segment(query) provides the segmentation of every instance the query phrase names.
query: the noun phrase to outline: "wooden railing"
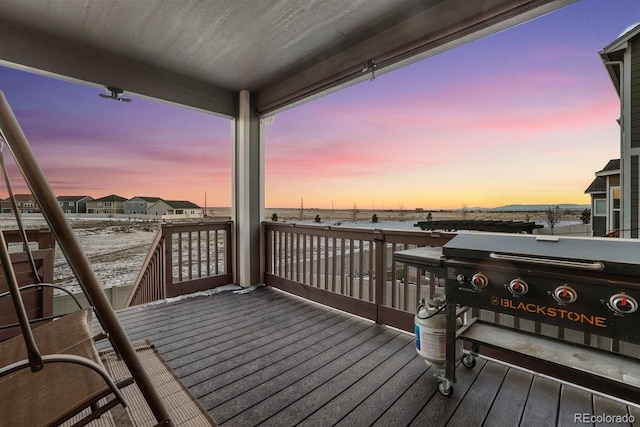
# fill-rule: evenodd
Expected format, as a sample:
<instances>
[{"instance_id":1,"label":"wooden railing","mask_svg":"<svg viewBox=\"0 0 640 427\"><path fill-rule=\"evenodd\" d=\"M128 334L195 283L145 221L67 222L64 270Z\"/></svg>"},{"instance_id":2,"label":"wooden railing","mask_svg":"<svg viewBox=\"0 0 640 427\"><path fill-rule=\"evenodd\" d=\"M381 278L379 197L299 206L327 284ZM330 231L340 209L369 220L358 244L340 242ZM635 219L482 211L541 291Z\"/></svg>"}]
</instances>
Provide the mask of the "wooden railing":
<instances>
[{"instance_id":1,"label":"wooden railing","mask_svg":"<svg viewBox=\"0 0 640 427\"><path fill-rule=\"evenodd\" d=\"M400 231L302 225L272 222L264 222L265 242L265 284L282 289L300 296L385 324L413 332L413 316L421 298L431 298L443 287L442 279L414 268L392 262L392 252L420 246L440 247L455 235L420 231Z\"/></svg>"},{"instance_id":2,"label":"wooden railing","mask_svg":"<svg viewBox=\"0 0 640 427\"><path fill-rule=\"evenodd\" d=\"M135 282L126 305L131 306L209 289L232 283L231 250L231 238L232 222L208 222L206 223L162 223L160 228Z\"/></svg>"},{"instance_id":3,"label":"wooden railing","mask_svg":"<svg viewBox=\"0 0 640 427\"><path fill-rule=\"evenodd\" d=\"M34 262L42 282L52 283L53 275L55 239L49 229L30 229L25 230ZM33 275L31 264L27 252L24 251L21 234L18 230L7 230L3 233L10 251L10 256L19 286L39 283ZM52 316L53 310L53 289L46 287L38 287L23 292L22 296L29 319L39 319ZM0 327L14 325L17 320L10 296L0 299ZM15 328L4 329L0 328L0 341L19 334L19 329ZM0 293L5 293L8 289L4 274L0 271Z\"/></svg>"},{"instance_id":4,"label":"wooden railing","mask_svg":"<svg viewBox=\"0 0 640 427\"><path fill-rule=\"evenodd\" d=\"M414 332L413 317L420 298L430 299L438 295L444 295L444 277L405 264L391 261L393 252L420 246L441 247L456 234L432 233L421 231L399 231L318 226L271 222L265 222L264 226L265 240L265 284L276 287L305 298L410 332ZM475 315L486 321L634 357L640 358L640 345L520 318L491 311L474 309Z\"/></svg>"}]
</instances>

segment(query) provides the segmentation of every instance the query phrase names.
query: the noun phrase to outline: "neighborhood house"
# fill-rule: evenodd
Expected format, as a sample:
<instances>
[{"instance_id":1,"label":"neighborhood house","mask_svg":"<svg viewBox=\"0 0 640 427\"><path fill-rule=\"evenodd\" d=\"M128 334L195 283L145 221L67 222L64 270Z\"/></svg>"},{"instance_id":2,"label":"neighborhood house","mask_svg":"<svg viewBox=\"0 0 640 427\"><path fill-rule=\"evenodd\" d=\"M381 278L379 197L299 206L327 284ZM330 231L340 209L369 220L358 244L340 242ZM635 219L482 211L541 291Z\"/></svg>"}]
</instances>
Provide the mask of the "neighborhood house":
<instances>
[{"instance_id":1,"label":"neighborhood house","mask_svg":"<svg viewBox=\"0 0 640 427\"><path fill-rule=\"evenodd\" d=\"M204 209L189 201L178 201L164 200L159 197L149 197L137 196L130 199L113 194L96 199L88 195L76 196L60 196L56 197L58 204L65 214L104 214L111 215L115 214L130 215L151 215L158 218L165 219L192 218L202 218L204 214ZM41 213L40 208L31 194L14 194L18 213ZM13 214L13 208L10 198L0 200L0 208L2 213Z\"/></svg>"}]
</instances>

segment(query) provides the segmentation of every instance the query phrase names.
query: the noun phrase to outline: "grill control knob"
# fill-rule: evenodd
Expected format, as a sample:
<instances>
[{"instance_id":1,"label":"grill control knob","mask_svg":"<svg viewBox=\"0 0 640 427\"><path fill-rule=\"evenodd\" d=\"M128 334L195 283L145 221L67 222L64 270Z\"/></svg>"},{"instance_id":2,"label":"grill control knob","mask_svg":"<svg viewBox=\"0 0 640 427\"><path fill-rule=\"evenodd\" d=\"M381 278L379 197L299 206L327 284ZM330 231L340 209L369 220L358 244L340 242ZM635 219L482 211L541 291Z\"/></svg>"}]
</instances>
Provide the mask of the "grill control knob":
<instances>
[{"instance_id":1,"label":"grill control knob","mask_svg":"<svg viewBox=\"0 0 640 427\"><path fill-rule=\"evenodd\" d=\"M480 273L477 273L472 276L471 281L472 286L476 289L481 289L487 286L489 282L487 278L484 274Z\"/></svg>"},{"instance_id":2,"label":"grill control knob","mask_svg":"<svg viewBox=\"0 0 640 427\"><path fill-rule=\"evenodd\" d=\"M635 298L629 296L623 293L619 293L614 295L610 297L609 301L611 308L615 311L619 313L625 314L629 314L634 312L638 309L638 304Z\"/></svg>"},{"instance_id":3,"label":"grill control knob","mask_svg":"<svg viewBox=\"0 0 640 427\"><path fill-rule=\"evenodd\" d=\"M515 278L517 279L514 279L509 283L508 288L511 293L515 295L522 295L526 294L529 290L529 285L523 280L519 278Z\"/></svg>"},{"instance_id":4,"label":"grill control knob","mask_svg":"<svg viewBox=\"0 0 640 427\"><path fill-rule=\"evenodd\" d=\"M567 304L572 303L576 301L578 296L575 290L569 286L565 285L561 285L556 288L553 293L553 297L559 302Z\"/></svg>"}]
</instances>

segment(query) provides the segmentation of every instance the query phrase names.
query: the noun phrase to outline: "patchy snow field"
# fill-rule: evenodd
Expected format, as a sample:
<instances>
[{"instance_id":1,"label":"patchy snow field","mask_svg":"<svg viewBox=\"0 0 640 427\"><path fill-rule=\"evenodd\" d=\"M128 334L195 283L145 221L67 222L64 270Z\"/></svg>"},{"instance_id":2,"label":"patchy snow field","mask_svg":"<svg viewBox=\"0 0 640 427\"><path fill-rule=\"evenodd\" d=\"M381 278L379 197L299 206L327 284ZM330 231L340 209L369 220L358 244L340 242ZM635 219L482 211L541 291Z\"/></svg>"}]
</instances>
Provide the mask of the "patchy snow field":
<instances>
[{"instance_id":1,"label":"patchy snow field","mask_svg":"<svg viewBox=\"0 0 640 427\"><path fill-rule=\"evenodd\" d=\"M99 281L104 288L116 286L132 285L135 280L157 231L158 224L151 222L140 222L125 220L84 219L69 219L71 226ZM66 287L73 292L78 292L79 288L76 280L60 248L56 245L54 268L54 283ZM21 219L25 228L42 228L47 226L43 218L39 217L28 216ZM0 218L0 226L4 229L17 229L17 225L13 217Z\"/></svg>"}]
</instances>

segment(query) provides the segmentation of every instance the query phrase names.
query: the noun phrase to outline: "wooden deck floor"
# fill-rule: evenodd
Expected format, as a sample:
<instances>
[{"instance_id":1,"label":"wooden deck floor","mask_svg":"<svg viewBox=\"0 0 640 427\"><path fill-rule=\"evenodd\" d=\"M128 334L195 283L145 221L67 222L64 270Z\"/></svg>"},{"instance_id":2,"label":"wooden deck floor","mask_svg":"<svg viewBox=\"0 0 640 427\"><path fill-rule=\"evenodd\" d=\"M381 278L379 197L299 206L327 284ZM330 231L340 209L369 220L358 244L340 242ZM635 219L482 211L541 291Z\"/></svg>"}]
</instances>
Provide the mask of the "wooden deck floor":
<instances>
[{"instance_id":1,"label":"wooden deck floor","mask_svg":"<svg viewBox=\"0 0 640 427\"><path fill-rule=\"evenodd\" d=\"M119 316L131 339L148 339L216 421L221 425L238 426L327 426L331 425L348 426L532 426L575 425L574 414L611 415L633 415L640 423L640 409L589 393L583 390L480 359L474 369L459 367L453 395L447 399L437 392L437 382L432 370L417 356L411 335L311 303L270 288L259 288L252 292L241 294L230 292L123 310Z\"/></svg>"}]
</instances>

